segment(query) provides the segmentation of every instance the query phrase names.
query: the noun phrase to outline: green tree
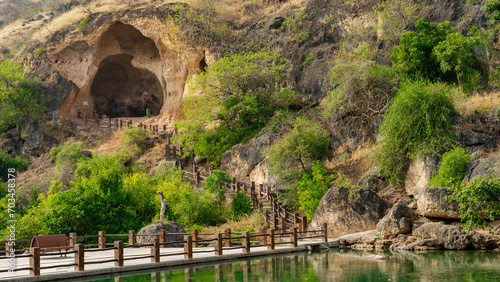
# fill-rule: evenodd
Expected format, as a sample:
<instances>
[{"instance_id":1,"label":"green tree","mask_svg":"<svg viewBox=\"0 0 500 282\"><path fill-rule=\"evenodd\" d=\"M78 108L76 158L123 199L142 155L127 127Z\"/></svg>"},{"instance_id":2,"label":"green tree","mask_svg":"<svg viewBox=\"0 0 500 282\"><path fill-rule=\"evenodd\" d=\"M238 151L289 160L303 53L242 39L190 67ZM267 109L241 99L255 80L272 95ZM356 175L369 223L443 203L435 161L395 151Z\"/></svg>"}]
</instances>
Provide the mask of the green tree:
<instances>
[{"instance_id":1,"label":"green tree","mask_svg":"<svg viewBox=\"0 0 500 282\"><path fill-rule=\"evenodd\" d=\"M460 218L464 223L464 229L469 230L475 228L482 228L488 225L488 221L492 221L500 216L500 179L484 178L474 178L472 181L464 185L454 187L453 189L454 193L447 200L456 200L459 205Z\"/></svg>"},{"instance_id":2,"label":"green tree","mask_svg":"<svg viewBox=\"0 0 500 282\"><path fill-rule=\"evenodd\" d=\"M232 216L234 220L238 220L241 217L251 213L253 210L251 206L251 202L249 197L242 192L240 191L236 191L236 193L233 197L232 201L231 202L231 216Z\"/></svg>"},{"instance_id":3,"label":"green tree","mask_svg":"<svg viewBox=\"0 0 500 282\"><path fill-rule=\"evenodd\" d=\"M500 1L498 0L489 0L491 1L486 1L483 7L483 11L487 14L490 27L491 26L495 25L499 22L500 18Z\"/></svg>"},{"instance_id":4,"label":"green tree","mask_svg":"<svg viewBox=\"0 0 500 282\"><path fill-rule=\"evenodd\" d=\"M9 154L2 150L0 150L0 181L6 181L8 178L8 169L13 168L16 170L16 173L24 170L28 167L29 163L29 161L19 156L15 157L13 157Z\"/></svg>"},{"instance_id":5,"label":"green tree","mask_svg":"<svg viewBox=\"0 0 500 282\"><path fill-rule=\"evenodd\" d=\"M43 92L44 86L35 79L30 79L26 78L21 65L10 60L0 61L0 130L5 130L14 125L19 128L24 120L29 117L41 118L45 110Z\"/></svg>"},{"instance_id":6,"label":"green tree","mask_svg":"<svg viewBox=\"0 0 500 282\"><path fill-rule=\"evenodd\" d=\"M246 51L236 54L228 54L223 58L208 67L205 72L194 78L191 87L192 91L202 91L202 95L196 95L187 99L183 107L183 112L187 120L176 123L180 133L176 136L176 140L192 150L197 155L206 157L209 162L216 165L220 164L220 155L232 146L240 142L247 140L259 131L269 120L277 109L285 107L296 101L297 93L286 89L281 89L278 82L285 77L285 63L279 54L266 49ZM185 154L189 154L190 150L185 150Z\"/></svg>"},{"instance_id":7,"label":"green tree","mask_svg":"<svg viewBox=\"0 0 500 282\"><path fill-rule=\"evenodd\" d=\"M443 154L442 158L442 162L437 173L429 182L427 186L455 187L460 185L464 177L471 160L471 153L467 149L456 147L451 150Z\"/></svg>"},{"instance_id":8,"label":"green tree","mask_svg":"<svg viewBox=\"0 0 500 282\"><path fill-rule=\"evenodd\" d=\"M312 165L318 160L322 160L326 158L329 152L329 137L326 131L320 125L315 123L304 117L294 120L293 128L284 138L270 146L265 152L269 157L271 165L271 171L275 174L287 178L292 178L297 176L300 169L305 172L309 172Z\"/></svg>"},{"instance_id":9,"label":"green tree","mask_svg":"<svg viewBox=\"0 0 500 282\"><path fill-rule=\"evenodd\" d=\"M305 214L309 219L312 219L321 199L329 188L333 178L321 165L319 161L312 166L312 173L304 173L302 177L298 183L298 194L299 198L300 208Z\"/></svg>"},{"instance_id":10,"label":"green tree","mask_svg":"<svg viewBox=\"0 0 500 282\"><path fill-rule=\"evenodd\" d=\"M215 196L216 202L219 208L219 212L222 213L222 209L225 199L225 195L227 187L228 188L232 181L230 177L228 177L226 171L214 170L209 177L207 177L203 183L205 189Z\"/></svg>"},{"instance_id":11,"label":"green tree","mask_svg":"<svg viewBox=\"0 0 500 282\"><path fill-rule=\"evenodd\" d=\"M379 149L375 156L380 166L382 174L387 175L392 182L401 182L404 178L404 174L410 160L416 157L435 153L449 145L454 136L452 132L453 127L452 117L457 115L452 101L448 95L451 90L450 86L440 83L433 83L423 80L412 82L408 81L403 83L394 100L390 103L389 110L384 116L384 120L379 131L382 138Z\"/></svg>"}]
</instances>

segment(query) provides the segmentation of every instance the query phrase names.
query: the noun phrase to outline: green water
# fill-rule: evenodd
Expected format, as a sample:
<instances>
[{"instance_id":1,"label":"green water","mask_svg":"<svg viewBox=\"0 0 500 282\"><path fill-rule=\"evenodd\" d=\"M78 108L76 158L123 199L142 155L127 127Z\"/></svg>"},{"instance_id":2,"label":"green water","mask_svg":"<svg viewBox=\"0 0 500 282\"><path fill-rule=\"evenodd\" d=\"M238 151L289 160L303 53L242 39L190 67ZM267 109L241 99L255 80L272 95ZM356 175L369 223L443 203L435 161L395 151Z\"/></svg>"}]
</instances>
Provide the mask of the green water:
<instances>
[{"instance_id":1,"label":"green water","mask_svg":"<svg viewBox=\"0 0 500 282\"><path fill-rule=\"evenodd\" d=\"M392 252L378 253L338 249L329 251L310 253L303 253L287 256L279 256L267 258L198 267L187 269L173 269L144 274L100 280L97 281L222 281L363 281L500 281L500 251L458 251L416 253L412 252ZM376 260L366 258L375 254L386 256L386 260Z\"/></svg>"}]
</instances>

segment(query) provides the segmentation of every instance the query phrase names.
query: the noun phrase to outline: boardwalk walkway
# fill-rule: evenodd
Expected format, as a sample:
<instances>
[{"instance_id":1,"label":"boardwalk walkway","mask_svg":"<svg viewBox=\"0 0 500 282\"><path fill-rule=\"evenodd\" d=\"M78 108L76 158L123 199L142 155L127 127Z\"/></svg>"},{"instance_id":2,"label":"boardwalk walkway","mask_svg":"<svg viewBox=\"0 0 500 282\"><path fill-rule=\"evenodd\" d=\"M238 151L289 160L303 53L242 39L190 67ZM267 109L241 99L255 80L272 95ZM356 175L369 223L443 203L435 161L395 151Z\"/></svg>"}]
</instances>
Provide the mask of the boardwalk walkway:
<instances>
[{"instance_id":1,"label":"boardwalk walkway","mask_svg":"<svg viewBox=\"0 0 500 282\"><path fill-rule=\"evenodd\" d=\"M13 273L0 273L0 280L27 281L42 281L46 280L83 277L91 275L99 275L158 268L173 266L184 266L188 267L209 262L216 262L260 256L309 250L319 245L330 244L325 243L320 240L305 240L296 248L284 245L280 246L276 246L275 250L269 250L265 247L258 247L252 248L252 253L242 253L242 249L226 250L223 256L218 256L211 252L194 254L193 259L184 259L183 255L177 255L162 257L160 263L151 263L151 259L146 258L134 260L127 260L123 267L115 267L114 262L91 264L85 266L85 271L76 272L73 267L61 267L42 270L42 275L37 277L30 276L30 271L17 271ZM75 254L71 254L66 257L62 256L55 252L54 255L42 256L43 266L67 265L73 263ZM94 261L99 261L112 260L114 257L114 251L110 250L93 253L89 253L85 258L86 263ZM150 254L150 248L129 248L125 250L125 257L138 257ZM182 252L183 248L160 248L160 254L177 253ZM19 258L17 261L17 269L29 267L29 258ZM208 251L214 248L194 248L193 251ZM0 269L7 269L7 265L1 265Z\"/></svg>"}]
</instances>

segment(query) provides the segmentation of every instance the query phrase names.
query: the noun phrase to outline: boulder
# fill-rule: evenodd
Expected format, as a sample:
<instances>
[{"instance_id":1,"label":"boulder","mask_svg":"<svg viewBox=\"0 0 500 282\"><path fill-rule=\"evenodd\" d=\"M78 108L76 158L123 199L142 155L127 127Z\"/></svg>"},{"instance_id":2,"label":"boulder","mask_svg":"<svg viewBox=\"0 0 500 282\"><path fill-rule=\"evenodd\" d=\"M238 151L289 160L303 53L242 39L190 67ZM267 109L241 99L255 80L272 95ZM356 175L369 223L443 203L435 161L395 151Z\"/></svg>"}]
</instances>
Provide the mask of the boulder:
<instances>
[{"instance_id":1,"label":"boulder","mask_svg":"<svg viewBox=\"0 0 500 282\"><path fill-rule=\"evenodd\" d=\"M370 231L366 231L360 232L344 235L338 238L337 237L337 241L341 244L339 245L348 246L358 244L374 244L377 238L376 233L377 235L377 230L368 230Z\"/></svg>"},{"instance_id":2,"label":"boulder","mask_svg":"<svg viewBox=\"0 0 500 282\"><path fill-rule=\"evenodd\" d=\"M165 230L167 234L166 238L166 242L175 242L184 240L184 235L168 235L168 233L187 233L177 222L163 220L165 221L156 221L151 224L146 226L141 229L137 235L141 235L154 234L159 233L160 230ZM146 244L150 243L152 238L158 238L155 236L137 236L137 243ZM165 247L183 247L183 244L174 244L172 245L168 245Z\"/></svg>"},{"instance_id":3,"label":"boulder","mask_svg":"<svg viewBox=\"0 0 500 282\"><path fill-rule=\"evenodd\" d=\"M455 200L450 202L445 197L452 195L452 191L445 187L419 187L415 189L415 197L417 200L417 212L426 217L432 217L454 219L460 219L459 213L458 204Z\"/></svg>"},{"instance_id":4,"label":"boulder","mask_svg":"<svg viewBox=\"0 0 500 282\"><path fill-rule=\"evenodd\" d=\"M43 132L36 131L29 135L24 144L22 148L22 154L29 154L35 156L39 156L43 153L49 152L52 147L58 143L57 139Z\"/></svg>"},{"instance_id":5,"label":"boulder","mask_svg":"<svg viewBox=\"0 0 500 282\"><path fill-rule=\"evenodd\" d=\"M382 181L378 176L379 175L379 171L377 167L373 167L366 173L365 173L358 182L357 186L373 190L378 188Z\"/></svg>"},{"instance_id":6,"label":"boulder","mask_svg":"<svg viewBox=\"0 0 500 282\"><path fill-rule=\"evenodd\" d=\"M480 133L471 130L465 129L467 130L463 130L455 132L458 141L465 146L474 146L483 145L492 141L493 137L489 135Z\"/></svg>"},{"instance_id":7,"label":"boulder","mask_svg":"<svg viewBox=\"0 0 500 282\"><path fill-rule=\"evenodd\" d=\"M279 29L285 20L285 18L281 16L274 18L269 25L269 30L275 29Z\"/></svg>"},{"instance_id":8,"label":"boulder","mask_svg":"<svg viewBox=\"0 0 500 282\"><path fill-rule=\"evenodd\" d=\"M234 177L237 179L242 180L248 178L254 169L264 158L264 150L274 140L271 134L265 134L252 139L243 145L242 144L238 144L232 147L221 156L221 169L227 172L229 176Z\"/></svg>"},{"instance_id":9,"label":"boulder","mask_svg":"<svg viewBox=\"0 0 500 282\"><path fill-rule=\"evenodd\" d=\"M498 164L500 164L500 157L493 157L491 158L486 158L472 161L468 167L464 179L465 182L470 182L473 178L480 177L478 178L491 177L500 177L500 171L498 168Z\"/></svg>"},{"instance_id":10,"label":"boulder","mask_svg":"<svg viewBox=\"0 0 500 282\"><path fill-rule=\"evenodd\" d=\"M412 209L407 206L400 200L393 206L385 216L381 219L377 225L377 231L381 239L385 239L392 235L396 235L410 233L412 229L413 219L413 213Z\"/></svg>"},{"instance_id":11,"label":"boulder","mask_svg":"<svg viewBox=\"0 0 500 282\"><path fill-rule=\"evenodd\" d=\"M439 168L440 162L440 158L436 155L431 155L433 156L428 156L423 159L419 157L411 161L410 165L407 172L407 176L405 182L405 189L408 195L414 195L414 191L415 187L423 187L427 185L431 178L436 173Z\"/></svg>"},{"instance_id":12,"label":"boulder","mask_svg":"<svg viewBox=\"0 0 500 282\"><path fill-rule=\"evenodd\" d=\"M322 198L309 226L309 230L315 230L320 229L323 223L327 223L329 236L338 237L346 234L375 229L378 222L384 215L386 204L376 193L368 189L358 189L353 195L350 190L344 187L338 187L334 188L330 188Z\"/></svg>"}]
</instances>

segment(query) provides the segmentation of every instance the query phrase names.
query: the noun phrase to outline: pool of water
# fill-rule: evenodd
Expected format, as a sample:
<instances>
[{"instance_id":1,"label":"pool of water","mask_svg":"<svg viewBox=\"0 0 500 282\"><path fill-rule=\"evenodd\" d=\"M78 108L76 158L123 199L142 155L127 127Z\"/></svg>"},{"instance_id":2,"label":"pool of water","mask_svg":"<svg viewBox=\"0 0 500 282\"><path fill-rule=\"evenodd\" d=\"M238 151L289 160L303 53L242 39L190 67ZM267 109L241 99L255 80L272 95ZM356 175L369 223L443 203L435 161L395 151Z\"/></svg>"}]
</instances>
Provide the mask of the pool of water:
<instances>
[{"instance_id":1,"label":"pool of water","mask_svg":"<svg viewBox=\"0 0 500 282\"><path fill-rule=\"evenodd\" d=\"M374 281L500 281L500 251L448 251L417 253L413 252L370 252L334 249L326 251L310 253L298 253L294 255L269 257L253 260L203 266L194 268L161 270L151 273L117 277L95 281L229 281ZM379 260L371 259L376 255L385 256L388 259Z\"/></svg>"}]
</instances>

